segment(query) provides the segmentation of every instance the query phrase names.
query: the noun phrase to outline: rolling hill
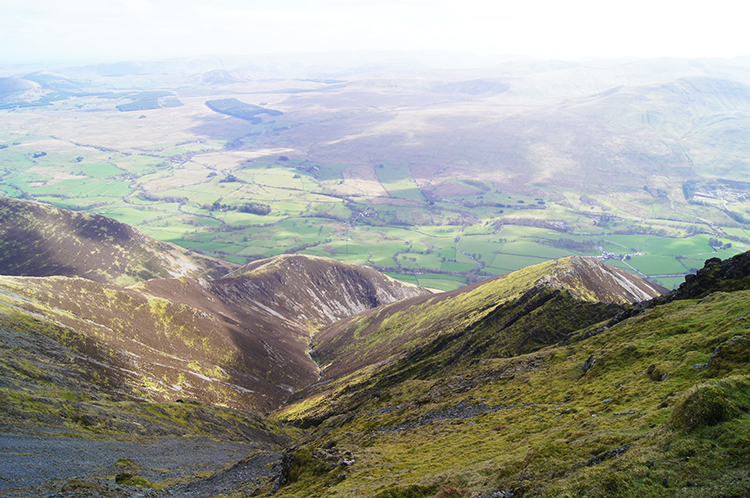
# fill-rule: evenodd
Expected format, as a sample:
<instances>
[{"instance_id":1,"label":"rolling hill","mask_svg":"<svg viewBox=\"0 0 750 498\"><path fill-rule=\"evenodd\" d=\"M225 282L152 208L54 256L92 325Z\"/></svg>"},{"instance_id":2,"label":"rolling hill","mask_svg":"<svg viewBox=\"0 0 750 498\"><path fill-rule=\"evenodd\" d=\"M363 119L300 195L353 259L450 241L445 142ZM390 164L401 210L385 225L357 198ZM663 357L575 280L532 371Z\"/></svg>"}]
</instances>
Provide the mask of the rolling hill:
<instances>
[{"instance_id":1,"label":"rolling hill","mask_svg":"<svg viewBox=\"0 0 750 498\"><path fill-rule=\"evenodd\" d=\"M712 247L721 247L718 257L729 257L748 248L747 129L750 79L747 59L621 59L568 62L449 54L342 53L298 56L202 57L179 60L118 63L17 74L6 82L9 88L19 84L35 91L1 106L6 133L0 138L0 160L5 166L0 188L7 196L38 200L66 208L105 214L158 239L241 264L282 253L300 253L373 266L412 283L447 290L566 255L619 254L621 261L611 263L671 289L702 264ZM709 239L721 239L719 246L708 246Z\"/></svg>"}]
</instances>

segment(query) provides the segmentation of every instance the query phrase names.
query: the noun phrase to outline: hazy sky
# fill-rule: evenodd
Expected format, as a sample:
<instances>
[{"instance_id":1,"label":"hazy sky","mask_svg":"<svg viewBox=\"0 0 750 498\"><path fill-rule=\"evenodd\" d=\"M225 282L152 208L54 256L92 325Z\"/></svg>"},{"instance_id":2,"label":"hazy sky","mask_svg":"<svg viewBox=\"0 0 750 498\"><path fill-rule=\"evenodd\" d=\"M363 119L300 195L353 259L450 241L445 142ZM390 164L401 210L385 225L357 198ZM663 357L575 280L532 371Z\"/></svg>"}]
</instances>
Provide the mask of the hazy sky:
<instances>
[{"instance_id":1,"label":"hazy sky","mask_svg":"<svg viewBox=\"0 0 750 498\"><path fill-rule=\"evenodd\" d=\"M348 50L438 50L492 54L509 54L572 60L588 57L617 57L622 56L731 57L750 54L750 2L719 0L712 1L632 0L615 2L611 0L376 0L209 0L0 0L0 63L45 62L62 59L78 61L113 61L131 59L155 59L211 54L239 54L312 52Z\"/></svg>"}]
</instances>

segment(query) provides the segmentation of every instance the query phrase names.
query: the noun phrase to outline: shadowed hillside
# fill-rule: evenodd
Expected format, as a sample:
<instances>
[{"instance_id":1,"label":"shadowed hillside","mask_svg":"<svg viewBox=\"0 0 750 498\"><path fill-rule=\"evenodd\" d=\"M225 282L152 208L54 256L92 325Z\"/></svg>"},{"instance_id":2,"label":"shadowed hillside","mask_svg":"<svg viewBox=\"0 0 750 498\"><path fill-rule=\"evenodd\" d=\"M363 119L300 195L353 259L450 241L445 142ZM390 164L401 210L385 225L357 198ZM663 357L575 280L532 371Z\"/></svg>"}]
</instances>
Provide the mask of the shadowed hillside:
<instances>
[{"instance_id":1,"label":"shadowed hillside","mask_svg":"<svg viewBox=\"0 0 750 498\"><path fill-rule=\"evenodd\" d=\"M19 276L76 276L99 282L115 283L124 285L150 279L182 276L197 277L203 276L216 278L235 268L234 264L196 254L174 245L158 241L141 233L129 226L106 217L85 212L74 212L43 204L0 196L0 274Z\"/></svg>"},{"instance_id":2,"label":"shadowed hillside","mask_svg":"<svg viewBox=\"0 0 750 498\"><path fill-rule=\"evenodd\" d=\"M80 350L87 362L93 360L97 367L86 376L94 375L106 390L127 396L155 400L194 399L264 412L275 408L293 392L317 380L317 367L307 355L308 341L315 328L381 303L426 292L417 287L398 283L371 270L322 259L298 256L279 260L233 277L214 281L199 281L192 279L157 279L126 288L76 278L60 277L35 278L21 277L0 277L0 297L9 327L38 319L42 333L68 346ZM328 296L325 301L311 299L315 294ZM284 281L296 284L285 288Z\"/></svg>"},{"instance_id":3,"label":"shadowed hillside","mask_svg":"<svg viewBox=\"0 0 750 498\"><path fill-rule=\"evenodd\" d=\"M0 277L0 424L15 431L63 428L88 434L156 436L206 435L229 441L249 441L260 449L235 466L204 480L178 484L152 495L187 494L206 497L236 493L326 497L343 495L376 497L731 496L746 496L750 425L750 343L746 315L750 305L748 253L723 261L713 259L675 291L659 296L664 289L591 258L569 257L543 263L453 292L437 294L394 281L370 269L314 257L284 256L251 263L217 280L188 278L152 279L126 287L75 277ZM95 484L113 496L134 496L127 488L111 488L102 477ZM312 336L323 377L306 351ZM268 411L288 401L271 419L248 414ZM45 490L60 491L64 486L47 483Z\"/></svg>"}]
</instances>

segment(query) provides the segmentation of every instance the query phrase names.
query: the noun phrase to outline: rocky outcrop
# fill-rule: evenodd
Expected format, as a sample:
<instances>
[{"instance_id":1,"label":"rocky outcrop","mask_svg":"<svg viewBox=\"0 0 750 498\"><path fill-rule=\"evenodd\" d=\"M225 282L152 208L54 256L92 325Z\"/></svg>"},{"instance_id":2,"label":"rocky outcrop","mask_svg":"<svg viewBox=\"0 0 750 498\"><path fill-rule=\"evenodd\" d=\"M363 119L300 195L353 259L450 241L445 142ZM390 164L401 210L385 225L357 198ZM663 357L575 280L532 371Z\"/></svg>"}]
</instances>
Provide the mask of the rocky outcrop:
<instances>
[{"instance_id":1,"label":"rocky outcrop","mask_svg":"<svg viewBox=\"0 0 750 498\"><path fill-rule=\"evenodd\" d=\"M731 292L741 290L750 289L750 251L733 256L725 261L718 258L711 258L705 261L704 267L695 274L687 275L684 282L676 289L649 300L638 303L614 317L607 325L609 327L623 320L640 314L645 310L677 300L692 299L700 299L715 291Z\"/></svg>"},{"instance_id":2,"label":"rocky outcrop","mask_svg":"<svg viewBox=\"0 0 750 498\"><path fill-rule=\"evenodd\" d=\"M550 286L556 289L565 289L581 299L596 301L608 304L614 303L623 304L627 303L631 304L654 298L669 291L664 287L615 267L606 264L596 258L573 256L563 259L568 263L554 268L552 272L538 280L537 284L543 286Z\"/></svg>"},{"instance_id":3,"label":"rocky outcrop","mask_svg":"<svg viewBox=\"0 0 750 498\"><path fill-rule=\"evenodd\" d=\"M711 258L705 261L704 266L694 275L687 275L683 284L677 289L665 297L670 300L681 299L694 299L703 297L714 291L736 291L750 288L750 252L745 252L723 261L718 258Z\"/></svg>"}]
</instances>

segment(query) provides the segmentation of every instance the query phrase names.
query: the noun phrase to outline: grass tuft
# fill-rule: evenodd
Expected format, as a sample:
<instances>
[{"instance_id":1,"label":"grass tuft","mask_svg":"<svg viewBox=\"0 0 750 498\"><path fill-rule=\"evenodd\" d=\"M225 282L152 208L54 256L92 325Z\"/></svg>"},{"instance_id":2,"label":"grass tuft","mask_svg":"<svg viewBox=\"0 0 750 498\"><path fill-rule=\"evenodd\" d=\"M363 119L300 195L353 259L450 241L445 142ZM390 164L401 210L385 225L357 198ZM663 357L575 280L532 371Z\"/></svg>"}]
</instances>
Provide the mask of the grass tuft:
<instances>
[{"instance_id":1,"label":"grass tuft","mask_svg":"<svg viewBox=\"0 0 750 498\"><path fill-rule=\"evenodd\" d=\"M437 488L437 485L426 486L416 485L412 485L408 486L403 486L391 488L381 492L376 495L375 498L425 498L433 495Z\"/></svg>"},{"instance_id":2,"label":"grass tuft","mask_svg":"<svg viewBox=\"0 0 750 498\"><path fill-rule=\"evenodd\" d=\"M747 376L724 378L718 381L710 381L691 387L679 398L673 409L670 422L674 429L686 432L690 432L701 427L712 426L737 417L743 410L747 411L746 400L750 386Z\"/></svg>"},{"instance_id":3,"label":"grass tuft","mask_svg":"<svg viewBox=\"0 0 750 498\"><path fill-rule=\"evenodd\" d=\"M440 491L435 495L435 498L462 498L470 495L468 489L449 485L447 485L442 487Z\"/></svg>"}]
</instances>

